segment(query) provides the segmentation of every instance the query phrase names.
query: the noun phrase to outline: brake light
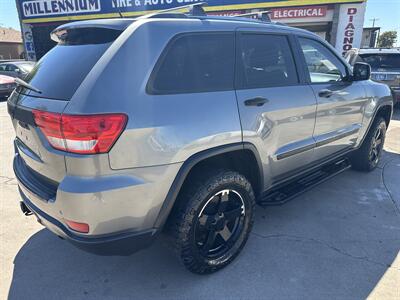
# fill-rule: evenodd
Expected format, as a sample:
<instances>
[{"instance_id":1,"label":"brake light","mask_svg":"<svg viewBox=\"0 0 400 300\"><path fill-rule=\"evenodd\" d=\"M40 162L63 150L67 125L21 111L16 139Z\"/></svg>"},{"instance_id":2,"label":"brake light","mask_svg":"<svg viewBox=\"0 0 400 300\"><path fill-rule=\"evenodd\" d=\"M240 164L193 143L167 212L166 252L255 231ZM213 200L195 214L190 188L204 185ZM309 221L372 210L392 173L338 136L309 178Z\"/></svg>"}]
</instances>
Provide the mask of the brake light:
<instances>
[{"instance_id":1,"label":"brake light","mask_svg":"<svg viewBox=\"0 0 400 300\"><path fill-rule=\"evenodd\" d=\"M124 114L110 114L88 115L71 115L47 112L38 110L33 110L34 119L36 124L41 130L53 148L73 153L86 154L105 153L109 151L124 129L127 121L127 116Z\"/></svg>"}]
</instances>

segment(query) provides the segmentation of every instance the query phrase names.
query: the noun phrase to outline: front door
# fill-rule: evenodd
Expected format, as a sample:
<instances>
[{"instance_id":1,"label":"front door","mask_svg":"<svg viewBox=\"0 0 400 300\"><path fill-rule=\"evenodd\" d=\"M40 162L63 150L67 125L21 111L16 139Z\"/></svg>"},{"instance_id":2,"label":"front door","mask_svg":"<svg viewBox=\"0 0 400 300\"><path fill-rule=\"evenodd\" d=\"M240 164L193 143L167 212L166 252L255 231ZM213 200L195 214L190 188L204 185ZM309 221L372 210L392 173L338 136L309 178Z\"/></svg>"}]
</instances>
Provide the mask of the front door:
<instances>
[{"instance_id":1,"label":"front door","mask_svg":"<svg viewBox=\"0 0 400 300\"><path fill-rule=\"evenodd\" d=\"M341 59L328 47L318 40L306 37L299 37L298 39L306 67L305 69L311 86L317 99L317 115L314 133L314 137L316 144L313 160L316 161L339 153L348 149L354 145L359 135L363 117L363 110L367 100L365 89L362 82L354 82L349 79L349 70Z\"/></svg>"},{"instance_id":2,"label":"front door","mask_svg":"<svg viewBox=\"0 0 400 300\"><path fill-rule=\"evenodd\" d=\"M313 91L298 72L292 49L294 40L294 36L283 34L269 33L264 31L239 30L237 34L236 92L243 133L243 141L253 143L258 150L263 164L265 177L264 185L269 186L283 177L283 174L296 170L311 162L314 148L313 132L315 123L316 111L316 101Z\"/></svg>"}]
</instances>

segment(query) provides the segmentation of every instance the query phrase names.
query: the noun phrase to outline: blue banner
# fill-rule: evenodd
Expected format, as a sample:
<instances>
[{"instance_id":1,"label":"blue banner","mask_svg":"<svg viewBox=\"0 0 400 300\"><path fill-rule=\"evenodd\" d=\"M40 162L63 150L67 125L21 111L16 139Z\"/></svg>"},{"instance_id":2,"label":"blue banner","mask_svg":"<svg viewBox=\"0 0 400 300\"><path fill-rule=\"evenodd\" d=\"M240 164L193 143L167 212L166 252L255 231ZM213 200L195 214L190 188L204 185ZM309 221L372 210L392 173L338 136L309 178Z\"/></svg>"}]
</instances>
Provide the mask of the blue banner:
<instances>
[{"instance_id":1,"label":"blue banner","mask_svg":"<svg viewBox=\"0 0 400 300\"><path fill-rule=\"evenodd\" d=\"M37 23L95 18L117 17L121 14L125 17L142 15L149 11L155 11L200 2L202 0L16 0L20 17L24 23ZM208 11L218 11L244 9L307 5L354 2L362 2L366 0L209 0L206 9Z\"/></svg>"}]
</instances>

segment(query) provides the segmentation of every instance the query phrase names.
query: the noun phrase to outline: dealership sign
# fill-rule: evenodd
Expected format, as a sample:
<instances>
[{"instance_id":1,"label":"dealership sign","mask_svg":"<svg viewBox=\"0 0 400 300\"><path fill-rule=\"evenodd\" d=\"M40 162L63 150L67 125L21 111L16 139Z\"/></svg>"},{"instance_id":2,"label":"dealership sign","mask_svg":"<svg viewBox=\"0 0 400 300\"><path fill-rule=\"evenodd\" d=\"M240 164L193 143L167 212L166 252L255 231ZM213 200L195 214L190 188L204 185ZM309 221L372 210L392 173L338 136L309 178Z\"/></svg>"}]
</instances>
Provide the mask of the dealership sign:
<instances>
[{"instance_id":1,"label":"dealership sign","mask_svg":"<svg viewBox=\"0 0 400 300\"><path fill-rule=\"evenodd\" d=\"M121 14L124 16L135 16L143 14L148 11L153 11L175 7L203 1L205 0L16 0L19 13L21 20L26 23L38 23L58 21L77 20L91 18L117 17ZM206 10L211 11L241 10L262 8L285 7L293 7L293 6L318 4L319 5L337 3L363 2L366 0L318 0L320 1L311 0L208 0ZM277 19L282 18L320 17L326 13L326 9L322 7L296 9L274 10L272 17Z\"/></svg>"}]
</instances>

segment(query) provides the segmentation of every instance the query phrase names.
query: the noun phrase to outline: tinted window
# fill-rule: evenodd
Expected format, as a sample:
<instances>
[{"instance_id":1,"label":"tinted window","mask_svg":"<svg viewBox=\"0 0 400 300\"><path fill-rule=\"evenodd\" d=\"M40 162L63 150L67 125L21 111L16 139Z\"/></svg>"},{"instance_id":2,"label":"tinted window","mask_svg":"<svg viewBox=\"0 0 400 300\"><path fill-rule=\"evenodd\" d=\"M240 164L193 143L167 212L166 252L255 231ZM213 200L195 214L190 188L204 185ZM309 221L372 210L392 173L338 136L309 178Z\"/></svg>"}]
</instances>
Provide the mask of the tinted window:
<instances>
[{"instance_id":1,"label":"tinted window","mask_svg":"<svg viewBox=\"0 0 400 300\"><path fill-rule=\"evenodd\" d=\"M19 90L23 93L48 98L66 100L70 100L77 89L96 63L111 44L113 40L117 38L121 31L111 30L104 28L80 28L82 29L62 30L56 31L59 43L44 56L39 61L33 68L24 80L43 92L40 94L20 87Z\"/></svg>"},{"instance_id":2,"label":"tinted window","mask_svg":"<svg viewBox=\"0 0 400 300\"><path fill-rule=\"evenodd\" d=\"M292 85L298 83L298 78L295 65L289 43L286 36L257 34L243 34L241 37L239 56L239 62L238 79L239 87L244 88L253 88Z\"/></svg>"},{"instance_id":3,"label":"tinted window","mask_svg":"<svg viewBox=\"0 0 400 300\"><path fill-rule=\"evenodd\" d=\"M346 68L338 58L326 47L320 43L316 41L309 39L303 38L299 38L300 43L305 59L310 76L311 82L314 83L333 82L340 81L346 74Z\"/></svg>"},{"instance_id":4,"label":"tinted window","mask_svg":"<svg viewBox=\"0 0 400 300\"><path fill-rule=\"evenodd\" d=\"M25 80L38 89L42 91L42 95L30 90L22 89L23 93L49 98L68 100L72 97L76 90L110 44L99 44L97 45L78 45L70 46L58 45L48 52L34 67Z\"/></svg>"},{"instance_id":5,"label":"tinted window","mask_svg":"<svg viewBox=\"0 0 400 300\"><path fill-rule=\"evenodd\" d=\"M6 71L8 71L13 72L17 70L19 68L17 66L10 64L8 66L7 64Z\"/></svg>"},{"instance_id":6,"label":"tinted window","mask_svg":"<svg viewBox=\"0 0 400 300\"><path fill-rule=\"evenodd\" d=\"M222 33L220 34L194 34L181 36L177 38L168 46L156 66L150 78L147 89L150 94L166 94L189 93L229 90L233 90L234 72L234 35Z\"/></svg>"},{"instance_id":7,"label":"tinted window","mask_svg":"<svg viewBox=\"0 0 400 300\"><path fill-rule=\"evenodd\" d=\"M360 54L360 61L366 62L366 63L370 64L371 68L374 69L380 69L378 68L387 69L400 69L400 54Z\"/></svg>"}]
</instances>

